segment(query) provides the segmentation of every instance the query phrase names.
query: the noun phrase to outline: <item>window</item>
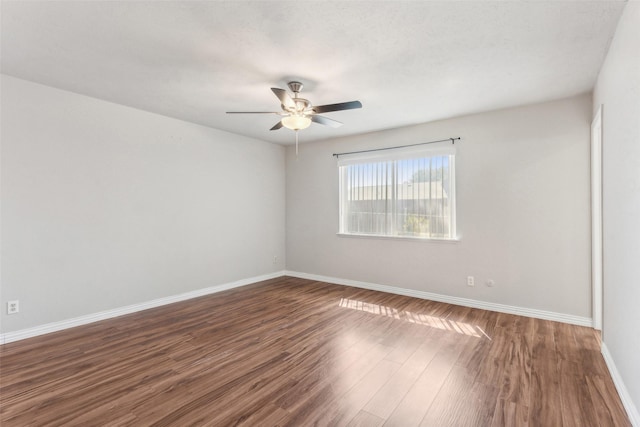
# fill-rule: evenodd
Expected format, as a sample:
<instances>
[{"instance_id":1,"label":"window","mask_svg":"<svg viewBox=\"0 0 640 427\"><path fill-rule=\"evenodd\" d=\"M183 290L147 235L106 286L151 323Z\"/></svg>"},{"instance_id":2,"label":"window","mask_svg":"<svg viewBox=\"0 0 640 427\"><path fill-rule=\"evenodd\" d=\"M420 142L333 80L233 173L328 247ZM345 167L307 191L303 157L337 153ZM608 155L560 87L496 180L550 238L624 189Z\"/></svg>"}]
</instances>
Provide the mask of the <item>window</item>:
<instances>
[{"instance_id":1,"label":"window","mask_svg":"<svg viewBox=\"0 0 640 427\"><path fill-rule=\"evenodd\" d=\"M435 149L415 148L390 150L343 155L339 157L340 213L340 234L403 237L426 239L454 240L456 236L455 211L455 147Z\"/></svg>"}]
</instances>

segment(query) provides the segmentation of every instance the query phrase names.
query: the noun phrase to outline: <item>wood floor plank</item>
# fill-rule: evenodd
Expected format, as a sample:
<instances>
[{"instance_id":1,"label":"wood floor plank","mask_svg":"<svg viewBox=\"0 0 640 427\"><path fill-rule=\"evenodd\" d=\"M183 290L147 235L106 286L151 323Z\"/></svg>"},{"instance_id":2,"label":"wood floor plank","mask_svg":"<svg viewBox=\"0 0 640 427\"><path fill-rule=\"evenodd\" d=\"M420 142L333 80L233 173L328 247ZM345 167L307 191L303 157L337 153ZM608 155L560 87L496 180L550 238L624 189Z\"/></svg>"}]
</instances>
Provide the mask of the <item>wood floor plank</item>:
<instances>
[{"instance_id":1,"label":"wood floor plank","mask_svg":"<svg viewBox=\"0 0 640 427\"><path fill-rule=\"evenodd\" d=\"M556 352L554 333L555 327L553 322L542 320L535 320L534 345L532 352L531 385L529 411L530 409L529 421L532 425L541 426L562 426L561 390L559 379L559 356Z\"/></svg>"},{"instance_id":2,"label":"wood floor plank","mask_svg":"<svg viewBox=\"0 0 640 427\"><path fill-rule=\"evenodd\" d=\"M630 425L600 352L599 335L592 329L297 278L281 277L252 285L0 346L0 423L3 427L26 426L137 426L142 425L263 426L304 426L308 425L361 426L511 426Z\"/></svg>"},{"instance_id":3,"label":"wood floor plank","mask_svg":"<svg viewBox=\"0 0 640 427\"><path fill-rule=\"evenodd\" d=\"M281 408L274 404L270 403L261 407L255 411L247 411L243 414L238 415L236 420L234 420L224 425L235 426L242 426L251 427L259 425L272 426L279 426L284 425L291 416L289 412Z\"/></svg>"},{"instance_id":4,"label":"wood floor plank","mask_svg":"<svg viewBox=\"0 0 640 427\"><path fill-rule=\"evenodd\" d=\"M498 399L496 405L491 426L492 427L503 427L507 426L512 427L528 427L529 425L528 417L529 413L528 407L510 401L506 401L502 399Z\"/></svg>"},{"instance_id":5,"label":"wood floor plank","mask_svg":"<svg viewBox=\"0 0 640 427\"><path fill-rule=\"evenodd\" d=\"M442 338L439 334L433 333L430 339L425 339L422 343L405 362L395 374L370 400L364 408L364 410L383 419L387 419L396 408L416 381L424 371L440 349L444 342Z\"/></svg>"},{"instance_id":6,"label":"wood floor plank","mask_svg":"<svg viewBox=\"0 0 640 427\"><path fill-rule=\"evenodd\" d=\"M594 408L584 372L580 367L579 364L569 360L560 360L559 370L560 378L561 398L563 426L567 427L588 426L598 427L599 423Z\"/></svg>"},{"instance_id":7,"label":"wood floor plank","mask_svg":"<svg viewBox=\"0 0 640 427\"><path fill-rule=\"evenodd\" d=\"M365 405L371 398L396 372L401 365L396 362L383 359L356 384L346 392L339 396L335 415L325 412L322 416L314 421L319 425L333 425L342 426L347 424L362 410Z\"/></svg>"},{"instance_id":8,"label":"wood floor plank","mask_svg":"<svg viewBox=\"0 0 640 427\"><path fill-rule=\"evenodd\" d=\"M469 426L489 426L493 419L497 397L499 392L498 388L474 381L475 375L466 369L456 365L452 370L427 412L420 425L424 427L435 426L448 427Z\"/></svg>"},{"instance_id":9,"label":"wood floor plank","mask_svg":"<svg viewBox=\"0 0 640 427\"><path fill-rule=\"evenodd\" d=\"M300 378L298 383L276 400L276 404L291 412L295 412L300 407L305 405L307 400L312 399L330 385L332 395L337 398L347 392L356 384L389 353L390 348L376 343L366 342L352 354L353 358L336 358L334 366L324 371L314 371Z\"/></svg>"},{"instance_id":10,"label":"wood floor plank","mask_svg":"<svg viewBox=\"0 0 640 427\"><path fill-rule=\"evenodd\" d=\"M388 427L393 426L415 426L419 425L448 376L454 366L456 358L462 349L456 346L453 338L447 337L451 341L445 344L434 357L395 409L389 416L384 425Z\"/></svg>"},{"instance_id":11,"label":"wood floor plank","mask_svg":"<svg viewBox=\"0 0 640 427\"><path fill-rule=\"evenodd\" d=\"M505 331L506 337L508 343L506 356L504 360L504 368L502 371L502 379L499 385L500 389L500 393L499 398L512 402L527 405L529 401L531 392L532 350L531 346L533 330L532 327L524 327L513 324L509 331ZM528 321L523 323L527 325Z\"/></svg>"},{"instance_id":12,"label":"wood floor plank","mask_svg":"<svg viewBox=\"0 0 640 427\"><path fill-rule=\"evenodd\" d=\"M347 424L347 427L379 427L383 425L384 419L381 418L362 410Z\"/></svg>"},{"instance_id":13,"label":"wood floor plank","mask_svg":"<svg viewBox=\"0 0 640 427\"><path fill-rule=\"evenodd\" d=\"M586 380L598 422L602 426L611 426L630 427L631 424L627 417L612 380L609 376L602 376L588 375Z\"/></svg>"}]
</instances>

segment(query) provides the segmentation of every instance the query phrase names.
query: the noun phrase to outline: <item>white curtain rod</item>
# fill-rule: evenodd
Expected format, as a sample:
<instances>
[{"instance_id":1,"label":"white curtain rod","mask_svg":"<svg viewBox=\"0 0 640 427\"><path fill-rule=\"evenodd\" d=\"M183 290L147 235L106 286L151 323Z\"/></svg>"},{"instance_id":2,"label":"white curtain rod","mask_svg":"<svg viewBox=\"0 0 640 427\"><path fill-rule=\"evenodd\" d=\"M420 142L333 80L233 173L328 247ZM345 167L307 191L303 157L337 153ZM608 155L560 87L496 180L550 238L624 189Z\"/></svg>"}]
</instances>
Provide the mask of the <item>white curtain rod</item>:
<instances>
[{"instance_id":1,"label":"white curtain rod","mask_svg":"<svg viewBox=\"0 0 640 427\"><path fill-rule=\"evenodd\" d=\"M366 150L338 153L334 153L333 156L336 157L343 155L362 153L379 151L395 149L423 145L436 143L449 141L453 144L455 144L455 141L461 139L459 136L454 138L450 138L439 140L420 143L406 145L390 147L381 148Z\"/></svg>"}]
</instances>

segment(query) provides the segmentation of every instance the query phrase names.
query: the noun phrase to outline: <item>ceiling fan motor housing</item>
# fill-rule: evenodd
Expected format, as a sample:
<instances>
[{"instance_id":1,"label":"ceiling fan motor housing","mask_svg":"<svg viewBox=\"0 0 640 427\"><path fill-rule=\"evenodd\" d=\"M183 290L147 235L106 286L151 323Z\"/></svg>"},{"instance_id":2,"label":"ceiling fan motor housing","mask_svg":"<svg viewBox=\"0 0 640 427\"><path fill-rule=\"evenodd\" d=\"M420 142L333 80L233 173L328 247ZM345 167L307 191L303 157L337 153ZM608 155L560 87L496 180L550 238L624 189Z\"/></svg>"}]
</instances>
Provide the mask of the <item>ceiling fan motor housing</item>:
<instances>
[{"instance_id":1,"label":"ceiling fan motor housing","mask_svg":"<svg viewBox=\"0 0 640 427\"><path fill-rule=\"evenodd\" d=\"M297 98L293 98L293 100L295 104L295 110L291 112L303 113L311 107L311 103L306 99L295 97Z\"/></svg>"}]
</instances>

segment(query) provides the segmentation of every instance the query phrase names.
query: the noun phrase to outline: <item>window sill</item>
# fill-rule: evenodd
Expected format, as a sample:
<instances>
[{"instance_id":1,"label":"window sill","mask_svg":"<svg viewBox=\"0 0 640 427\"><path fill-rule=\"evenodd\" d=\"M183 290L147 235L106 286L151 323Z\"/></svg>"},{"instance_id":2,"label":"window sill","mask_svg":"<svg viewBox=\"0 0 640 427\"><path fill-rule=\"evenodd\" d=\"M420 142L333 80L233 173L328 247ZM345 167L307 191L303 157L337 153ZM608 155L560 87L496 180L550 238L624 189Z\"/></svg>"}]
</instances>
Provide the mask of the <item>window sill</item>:
<instances>
[{"instance_id":1,"label":"window sill","mask_svg":"<svg viewBox=\"0 0 640 427\"><path fill-rule=\"evenodd\" d=\"M395 240L413 241L417 242L434 243L455 244L460 242L460 238L448 239L426 238L419 237L401 236L391 236L375 235L363 234L341 233L336 233L337 237L356 238L372 239Z\"/></svg>"}]
</instances>

